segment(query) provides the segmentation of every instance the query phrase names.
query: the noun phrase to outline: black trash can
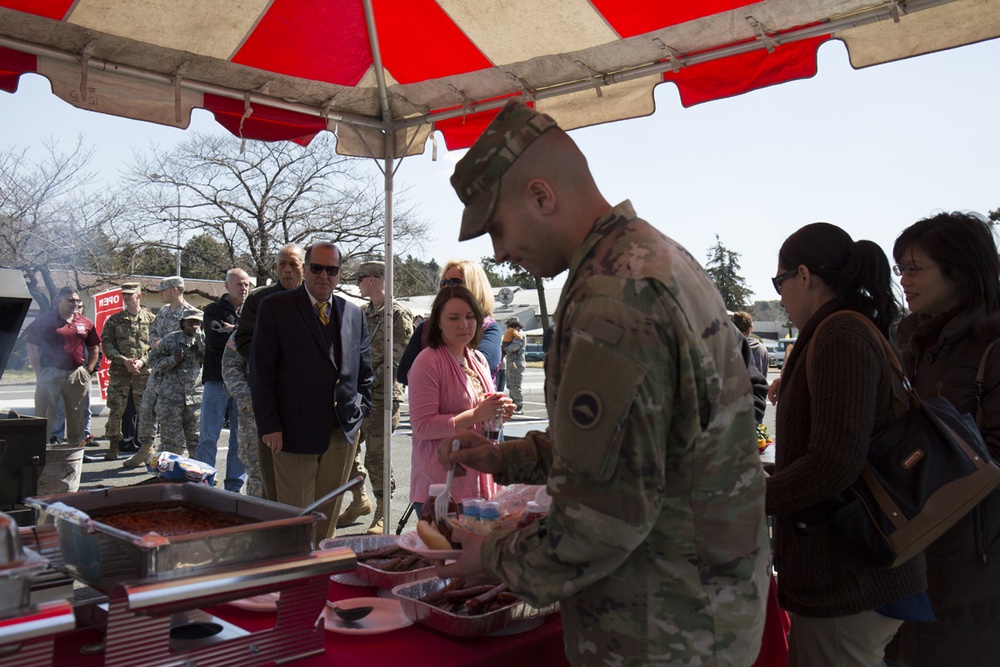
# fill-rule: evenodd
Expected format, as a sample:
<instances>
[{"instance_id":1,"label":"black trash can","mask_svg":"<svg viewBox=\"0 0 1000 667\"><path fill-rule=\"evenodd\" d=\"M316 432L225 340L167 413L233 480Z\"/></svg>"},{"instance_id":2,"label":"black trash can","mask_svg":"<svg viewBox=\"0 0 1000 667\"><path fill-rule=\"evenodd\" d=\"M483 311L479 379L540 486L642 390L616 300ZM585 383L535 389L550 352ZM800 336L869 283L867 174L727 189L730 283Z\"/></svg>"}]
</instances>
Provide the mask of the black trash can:
<instances>
[{"instance_id":1,"label":"black trash can","mask_svg":"<svg viewBox=\"0 0 1000 667\"><path fill-rule=\"evenodd\" d=\"M21 525L30 525L34 523L33 511L22 504L24 498L36 494L38 480L46 461L46 419L37 417L23 416L11 411L0 415L0 510L10 515ZM32 301L20 270L0 269L0 379L3 374Z\"/></svg>"}]
</instances>

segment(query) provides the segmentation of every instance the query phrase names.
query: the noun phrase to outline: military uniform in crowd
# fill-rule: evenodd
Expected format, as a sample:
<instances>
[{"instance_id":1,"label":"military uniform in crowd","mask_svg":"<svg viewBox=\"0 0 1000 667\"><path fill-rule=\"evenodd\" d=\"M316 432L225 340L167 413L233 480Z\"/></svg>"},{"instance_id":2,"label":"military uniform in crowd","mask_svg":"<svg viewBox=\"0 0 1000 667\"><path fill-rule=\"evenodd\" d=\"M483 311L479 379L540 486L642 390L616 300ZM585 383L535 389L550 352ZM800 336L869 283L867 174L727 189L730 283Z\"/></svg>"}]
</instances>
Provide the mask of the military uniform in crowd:
<instances>
[{"instance_id":1,"label":"military uniform in crowd","mask_svg":"<svg viewBox=\"0 0 1000 667\"><path fill-rule=\"evenodd\" d=\"M548 516L516 531L495 531L482 540L479 566L536 607L560 601L566 656L573 665L750 665L758 652L764 625L770 555L764 510L765 481L756 446L752 398L746 370L735 350L724 304L710 278L685 249L636 216L627 200L591 220L563 220L559 211L545 212L566 227L589 230L567 263L569 271L557 310L555 336L545 364L545 397L550 427L501 444L503 469L496 481L546 484L553 501ZM526 195L501 193L500 179L506 167L545 131L561 132L551 118L514 101L504 108L457 166L451 181L465 205L460 241L480 236L499 205L521 206ZM547 148L559 150L573 169L586 169L585 159L559 134L548 137ZM596 209L605 203L594 185L581 176L576 183L589 201L579 208ZM561 182L552 177L555 160L539 158L543 176L560 193ZM523 234L526 222L507 220L516 234ZM553 268L563 261L557 254L542 253Z\"/></svg>"},{"instance_id":2,"label":"military uniform in crowd","mask_svg":"<svg viewBox=\"0 0 1000 667\"><path fill-rule=\"evenodd\" d=\"M161 426L161 451L190 456L197 449L202 390L201 376L205 352L205 340L203 332L199 330L192 336L187 336L182 329L166 335L149 355L150 364L160 379L158 390L156 413ZM201 322L203 318L202 311L187 305L181 313L181 320L193 319Z\"/></svg>"},{"instance_id":3,"label":"military uniform in crowd","mask_svg":"<svg viewBox=\"0 0 1000 667\"><path fill-rule=\"evenodd\" d=\"M152 368L144 392L144 399L139 414L139 441L143 447L151 446L155 438L158 413L157 408L157 402L161 380L155 368ZM167 334L180 330L180 321L183 311L191 306L183 302L178 308L166 304L158 310L150 334L152 339L163 340ZM124 464L129 465L131 459Z\"/></svg>"},{"instance_id":4,"label":"military uniform in crowd","mask_svg":"<svg viewBox=\"0 0 1000 667\"><path fill-rule=\"evenodd\" d=\"M222 358L221 370L224 384L232 397L236 399L239 408L238 437L239 457L244 464L247 477L244 489L245 494L261 498L265 497L259 450L257 445L258 437L247 373L247 362L238 351L235 339L235 330L227 342Z\"/></svg>"},{"instance_id":5,"label":"military uniform in crowd","mask_svg":"<svg viewBox=\"0 0 1000 667\"><path fill-rule=\"evenodd\" d=\"M102 333L102 344L104 356L110 361L109 380L107 391L107 404L109 412L105 435L111 444L105 459L110 460L117 459L122 432L122 421L131 395L137 414L141 408L143 395L150 373L148 362L151 331L154 320L153 314L144 307L140 306L139 312L133 315L126 309L112 315L105 322ZM134 359L143 363L142 367L137 375L130 372L125 365L126 359ZM138 283L129 283L121 286L122 295L138 293L141 288Z\"/></svg>"},{"instance_id":6,"label":"military uniform in crowd","mask_svg":"<svg viewBox=\"0 0 1000 667\"><path fill-rule=\"evenodd\" d=\"M385 308L369 302L363 309L368 324L374 381L372 391L372 410L363 423L359 442L365 441L364 460L359 446L349 478L363 474L371 481L375 504L375 513L369 533L381 534L384 509L382 502L385 472L384 451L385 436L384 423L384 364L385 360L384 333ZM412 312L393 300L392 306L393 328L393 348L391 426L393 432L398 425L401 401L406 400L402 383L395 379L400 359L413 333L414 328ZM360 516L370 511L370 504L362 488L338 520L338 527L348 526ZM360 275L382 277L384 273L384 262L364 262L357 268ZM395 489L395 483L390 470L390 495Z\"/></svg>"},{"instance_id":7,"label":"military uniform in crowd","mask_svg":"<svg viewBox=\"0 0 1000 667\"><path fill-rule=\"evenodd\" d=\"M521 412L523 408L522 379L525 366L525 352L526 340L521 331L522 326L518 318L512 317L506 321L508 329L503 335L501 344L505 355L507 388L510 397L514 401L516 412Z\"/></svg>"}]
</instances>

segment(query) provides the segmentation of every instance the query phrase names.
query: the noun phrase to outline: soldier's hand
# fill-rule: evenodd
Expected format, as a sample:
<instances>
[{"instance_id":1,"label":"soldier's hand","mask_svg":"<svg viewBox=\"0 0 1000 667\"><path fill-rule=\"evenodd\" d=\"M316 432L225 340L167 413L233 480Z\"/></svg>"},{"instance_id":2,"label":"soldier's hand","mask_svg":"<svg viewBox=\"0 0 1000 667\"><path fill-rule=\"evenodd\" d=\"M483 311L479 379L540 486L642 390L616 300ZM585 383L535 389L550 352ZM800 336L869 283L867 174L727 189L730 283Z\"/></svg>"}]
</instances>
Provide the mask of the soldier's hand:
<instances>
[{"instance_id":1,"label":"soldier's hand","mask_svg":"<svg viewBox=\"0 0 1000 667\"><path fill-rule=\"evenodd\" d=\"M184 357L183 351L179 351L174 354L174 359L175 363L179 364L183 361Z\"/></svg>"},{"instance_id":2,"label":"soldier's hand","mask_svg":"<svg viewBox=\"0 0 1000 667\"><path fill-rule=\"evenodd\" d=\"M492 473L501 473L504 468L504 458L503 453L499 445L471 431L462 431L454 436L446 438L438 445L437 452L438 460L445 469L455 468L455 476L462 476L466 474L465 468L470 468L481 472ZM451 452L453 440L459 440L460 446L459 451Z\"/></svg>"},{"instance_id":3,"label":"soldier's hand","mask_svg":"<svg viewBox=\"0 0 1000 667\"><path fill-rule=\"evenodd\" d=\"M461 554L458 560L447 564L441 563L435 566L436 573L440 578L460 577L466 580L466 584L475 584L490 581L483 567L481 557L481 547L485 536L460 528L454 528L452 538L462 544Z\"/></svg>"}]
</instances>

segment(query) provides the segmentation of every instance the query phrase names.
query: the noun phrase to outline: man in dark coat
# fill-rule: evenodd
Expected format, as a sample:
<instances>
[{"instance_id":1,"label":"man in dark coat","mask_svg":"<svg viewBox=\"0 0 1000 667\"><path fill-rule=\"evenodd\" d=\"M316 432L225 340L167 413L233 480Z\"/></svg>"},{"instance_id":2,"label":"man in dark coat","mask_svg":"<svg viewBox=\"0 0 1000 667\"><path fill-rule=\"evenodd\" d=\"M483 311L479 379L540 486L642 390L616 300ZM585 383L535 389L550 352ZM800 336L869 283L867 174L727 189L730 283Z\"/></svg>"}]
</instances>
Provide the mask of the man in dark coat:
<instances>
[{"instance_id":1,"label":"man in dark coat","mask_svg":"<svg viewBox=\"0 0 1000 667\"><path fill-rule=\"evenodd\" d=\"M332 294L339 280L342 257L335 245L323 241L307 248L305 259L307 269L305 284L298 289L279 291L260 302L251 351L251 387L254 412L262 440L272 452L277 501L302 508L345 482L354 458L361 423L371 410L373 376L366 319L360 308ZM341 498L319 509L327 518L317 526L317 539L333 536Z\"/></svg>"}]
</instances>

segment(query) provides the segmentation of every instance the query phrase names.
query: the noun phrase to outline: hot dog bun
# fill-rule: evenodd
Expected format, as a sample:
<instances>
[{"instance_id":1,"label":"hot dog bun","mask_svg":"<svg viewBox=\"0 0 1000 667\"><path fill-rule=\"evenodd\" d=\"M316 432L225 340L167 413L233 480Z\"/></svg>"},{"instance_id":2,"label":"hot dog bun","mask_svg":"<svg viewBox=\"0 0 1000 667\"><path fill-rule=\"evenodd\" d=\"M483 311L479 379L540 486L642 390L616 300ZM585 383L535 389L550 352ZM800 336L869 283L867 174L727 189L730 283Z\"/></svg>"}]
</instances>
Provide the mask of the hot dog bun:
<instances>
[{"instance_id":1,"label":"hot dog bun","mask_svg":"<svg viewBox=\"0 0 1000 667\"><path fill-rule=\"evenodd\" d=\"M435 550L451 550L453 547L435 526L423 520L419 520L417 526L417 531L418 535L428 549Z\"/></svg>"}]
</instances>

